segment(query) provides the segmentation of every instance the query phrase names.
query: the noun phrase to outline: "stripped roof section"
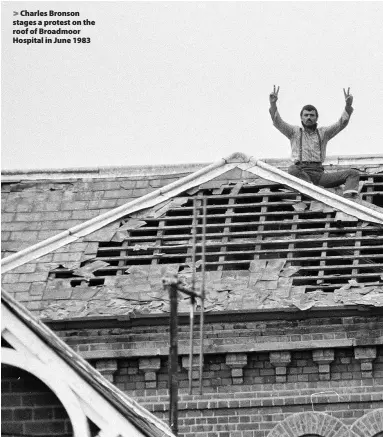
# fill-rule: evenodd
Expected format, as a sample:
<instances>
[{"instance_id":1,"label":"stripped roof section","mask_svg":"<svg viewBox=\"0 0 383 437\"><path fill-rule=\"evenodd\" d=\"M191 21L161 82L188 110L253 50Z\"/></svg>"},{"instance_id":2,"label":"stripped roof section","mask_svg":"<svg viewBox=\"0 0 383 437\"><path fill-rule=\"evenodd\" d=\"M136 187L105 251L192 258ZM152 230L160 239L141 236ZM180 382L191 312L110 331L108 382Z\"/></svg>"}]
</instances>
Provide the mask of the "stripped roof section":
<instances>
[{"instance_id":1,"label":"stripped roof section","mask_svg":"<svg viewBox=\"0 0 383 437\"><path fill-rule=\"evenodd\" d=\"M2 260L3 273L75 241L119 219L124 216L156 205L170 199L186 190L190 189L215 178L230 170L237 168L241 169L268 180L281 183L347 214L356 217L360 220L383 224L383 215L381 207L374 209L368 205L356 203L294 177L270 165L241 153L234 153L228 157L186 176L152 192L73 227L39 243L31 246L13 255L7 257Z\"/></svg>"}]
</instances>

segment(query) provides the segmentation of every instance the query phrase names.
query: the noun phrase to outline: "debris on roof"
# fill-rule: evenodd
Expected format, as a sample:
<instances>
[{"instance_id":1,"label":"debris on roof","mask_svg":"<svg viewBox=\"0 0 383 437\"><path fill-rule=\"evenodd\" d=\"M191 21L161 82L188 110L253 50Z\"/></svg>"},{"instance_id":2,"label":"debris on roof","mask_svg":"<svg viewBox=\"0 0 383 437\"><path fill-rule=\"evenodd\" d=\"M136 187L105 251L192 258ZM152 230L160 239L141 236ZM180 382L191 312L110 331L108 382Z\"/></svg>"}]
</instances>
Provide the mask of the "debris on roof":
<instances>
[{"instance_id":1,"label":"debris on roof","mask_svg":"<svg viewBox=\"0 0 383 437\"><path fill-rule=\"evenodd\" d=\"M370 287L350 280L349 284L330 293L321 290L307 291L305 286L293 286L294 275L301 273L298 267L285 267L285 260L255 260L251 265L251 271L206 272L206 292L205 311L214 311L285 308L293 307L304 311L314 307L320 307L346 305L356 305L383 306L383 280ZM72 289L64 282L56 280L54 288L44 294L41 304L41 317L55 319L90 316L142 314L157 314L169 312L169 298L163 288L161 280L164 275L177 273L179 265L132 266L126 271L128 275L109 277L102 287L76 287ZM180 274L185 284L191 286L191 269L185 269ZM180 301L179 312L189 311L189 300L183 297ZM196 287L201 285L201 273L196 273Z\"/></svg>"},{"instance_id":2,"label":"debris on roof","mask_svg":"<svg viewBox=\"0 0 383 437\"><path fill-rule=\"evenodd\" d=\"M310 207L309 210L315 212L322 212L326 213L327 212L331 212L335 209L327 205L322 202L314 200L313 199L310 203Z\"/></svg>"},{"instance_id":3,"label":"debris on roof","mask_svg":"<svg viewBox=\"0 0 383 437\"><path fill-rule=\"evenodd\" d=\"M78 268L73 271L74 275L80 276L84 278L86 280L88 280L95 277L93 273L94 272L100 269L109 265L109 263L102 261L98 260L96 261L91 263L84 266L80 268Z\"/></svg>"},{"instance_id":4,"label":"debris on roof","mask_svg":"<svg viewBox=\"0 0 383 437\"><path fill-rule=\"evenodd\" d=\"M120 226L116 231L110 241L121 242L126 240L129 236L129 231L139 228L147 224L144 220L139 220L135 218L128 218L123 225Z\"/></svg>"},{"instance_id":5,"label":"debris on roof","mask_svg":"<svg viewBox=\"0 0 383 437\"><path fill-rule=\"evenodd\" d=\"M83 238L85 242L104 241L111 241L117 231L118 231L119 227L119 222L113 222L87 235Z\"/></svg>"},{"instance_id":6,"label":"debris on roof","mask_svg":"<svg viewBox=\"0 0 383 437\"><path fill-rule=\"evenodd\" d=\"M293 206L294 210L299 211L303 211L307 208L307 204L304 202L297 202L299 203L295 203L291 206Z\"/></svg>"},{"instance_id":7,"label":"debris on roof","mask_svg":"<svg viewBox=\"0 0 383 437\"><path fill-rule=\"evenodd\" d=\"M14 262L18 265L32 259L39 272L50 273L48 283L39 284L40 294L28 303L33 310L46 317L59 318L106 314L159 313L168 311L168 301L162 290L161 278L166 271L179 272L190 285L192 244L193 197L206 197L208 202L206 233L207 311L295 307L304 310L314 306L345 305L344 301L334 299L336 290L342 289L351 279L374 289L368 293L357 291L363 287L352 287L348 292L368 297L354 299L372 304L382 284L383 253L382 225L356 217L361 212L379 211L373 217L383 217L380 196L382 175L367 176L360 187L363 208L355 212L354 203L338 197L339 189L326 190L304 185L299 181L291 188L289 178L279 172L276 176L283 182L271 181L259 176L274 173L260 162L237 154L232 160L217 163L144 196L124 205L82 224L80 230L71 228L61 242L60 236L51 239L42 252L31 247ZM146 180L132 181L87 182L87 197L94 183L120 197L130 188L147 186ZM41 257L45 250L50 251L50 258L41 263ZM80 200L85 197L77 191L80 182L76 181L74 191ZM196 232L201 237L202 221L200 217ZM11 273L4 278L11 284L15 280ZM153 186L161 187L162 182L153 179ZM6 250L17 247L17 243L8 246L5 241ZM196 267L198 272L201 261L198 254ZM180 307L188 308L187 298ZM201 249L200 240L197 244L197 254ZM50 196L63 196L59 192ZM201 280L197 274L197 286Z\"/></svg>"},{"instance_id":8,"label":"debris on roof","mask_svg":"<svg viewBox=\"0 0 383 437\"><path fill-rule=\"evenodd\" d=\"M357 218L345 213L341 211L337 211L335 217L335 221L337 222L341 222L343 221L348 222L352 221L357 222L358 220Z\"/></svg>"},{"instance_id":9,"label":"debris on roof","mask_svg":"<svg viewBox=\"0 0 383 437\"><path fill-rule=\"evenodd\" d=\"M173 208L177 208L183 205L188 201L188 197L176 197L176 198L162 202L151 208L146 209L129 215L133 218L155 218L160 217L166 214L166 212Z\"/></svg>"}]
</instances>

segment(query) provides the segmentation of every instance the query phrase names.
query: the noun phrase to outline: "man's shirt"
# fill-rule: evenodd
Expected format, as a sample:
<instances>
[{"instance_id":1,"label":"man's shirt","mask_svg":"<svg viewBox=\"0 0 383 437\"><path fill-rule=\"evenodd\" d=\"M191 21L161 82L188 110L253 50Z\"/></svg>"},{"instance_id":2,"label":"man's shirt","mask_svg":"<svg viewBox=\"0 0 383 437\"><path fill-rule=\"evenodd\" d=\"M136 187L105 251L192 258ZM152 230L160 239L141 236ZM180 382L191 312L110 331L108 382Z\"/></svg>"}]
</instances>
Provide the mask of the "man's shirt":
<instances>
[{"instance_id":1,"label":"man's shirt","mask_svg":"<svg viewBox=\"0 0 383 437\"><path fill-rule=\"evenodd\" d=\"M328 141L336 135L347 126L347 125L351 116L344 110L340 119L332 125L327 127L320 127L314 132L306 130L302 127L290 125L283 120L277 110L272 118L275 127L290 140L292 153L291 157L293 162L295 163L299 161L306 162L324 162L326 155L326 149ZM301 138L302 134L302 150L300 150Z\"/></svg>"}]
</instances>

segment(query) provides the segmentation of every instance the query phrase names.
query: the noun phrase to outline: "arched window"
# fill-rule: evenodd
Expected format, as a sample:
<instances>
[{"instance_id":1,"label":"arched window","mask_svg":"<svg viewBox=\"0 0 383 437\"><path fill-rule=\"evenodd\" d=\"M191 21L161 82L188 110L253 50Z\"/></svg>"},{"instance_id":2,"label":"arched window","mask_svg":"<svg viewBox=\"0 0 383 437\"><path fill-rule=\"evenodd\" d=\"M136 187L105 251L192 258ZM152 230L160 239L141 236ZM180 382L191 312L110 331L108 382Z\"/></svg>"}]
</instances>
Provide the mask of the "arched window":
<instances>
[{"instance_id":1,"label":"arched window","mask_svg":"<svg viewBox=\"0 0 383 437\"><path fill-rule=\"evenodd\" d=\"M306 412L289 415L285 420L281 422L269 433L268 437L292 437L291 430L295 431L294 437L331 437L335 435L338 437L349 437L350 433L349 428L338 419L328 414L316 412Z\"/></svg>"},{"instance_id":2,"label":"arched window","mask_svg":"<svg viewBox=\"0 0 383 437\"><path fill-rule=\"evenodd\" d=\"M351 428L352 436L359 437L383 437L383 425L382 427L383 419L383 408L377 409L370 412L361 417L352 424Z\"/></svg>"}]
</instances>

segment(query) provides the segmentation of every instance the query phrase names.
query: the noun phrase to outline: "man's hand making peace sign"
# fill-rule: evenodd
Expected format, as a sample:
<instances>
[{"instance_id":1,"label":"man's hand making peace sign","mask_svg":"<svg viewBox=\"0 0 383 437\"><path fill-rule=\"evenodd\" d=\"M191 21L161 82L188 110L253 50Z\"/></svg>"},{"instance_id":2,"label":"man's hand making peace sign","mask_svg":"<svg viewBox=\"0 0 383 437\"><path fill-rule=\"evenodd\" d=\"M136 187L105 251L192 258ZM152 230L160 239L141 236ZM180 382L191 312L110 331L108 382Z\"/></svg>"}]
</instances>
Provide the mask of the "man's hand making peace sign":
<instances>
[{"instance_id":1,"label":"man's hand making peace sign","mask_svg":"<svg viewBox=\"0 0 383 437\"><path fill-rule=\"evenodd\" d=\"M350 93L350 86L347 91L347 93L345 89L343 89L344 93L344 95L346 102L346 106L351 107L353 102L353 97Z\"/></svg>"},{"instance_id":2,"label":"man's hand making peace sign","mask_svg":"<svg viewBox=\"0 0 383 437\"><path fill-rule=\"evenodd\" d=\"M280 87L276 88L276 87L274 84L273 91L269 97L270 103L271 105L276 104L277 100L278 100L278 96L279 90Z\"/></svg>"}]
</instances>

